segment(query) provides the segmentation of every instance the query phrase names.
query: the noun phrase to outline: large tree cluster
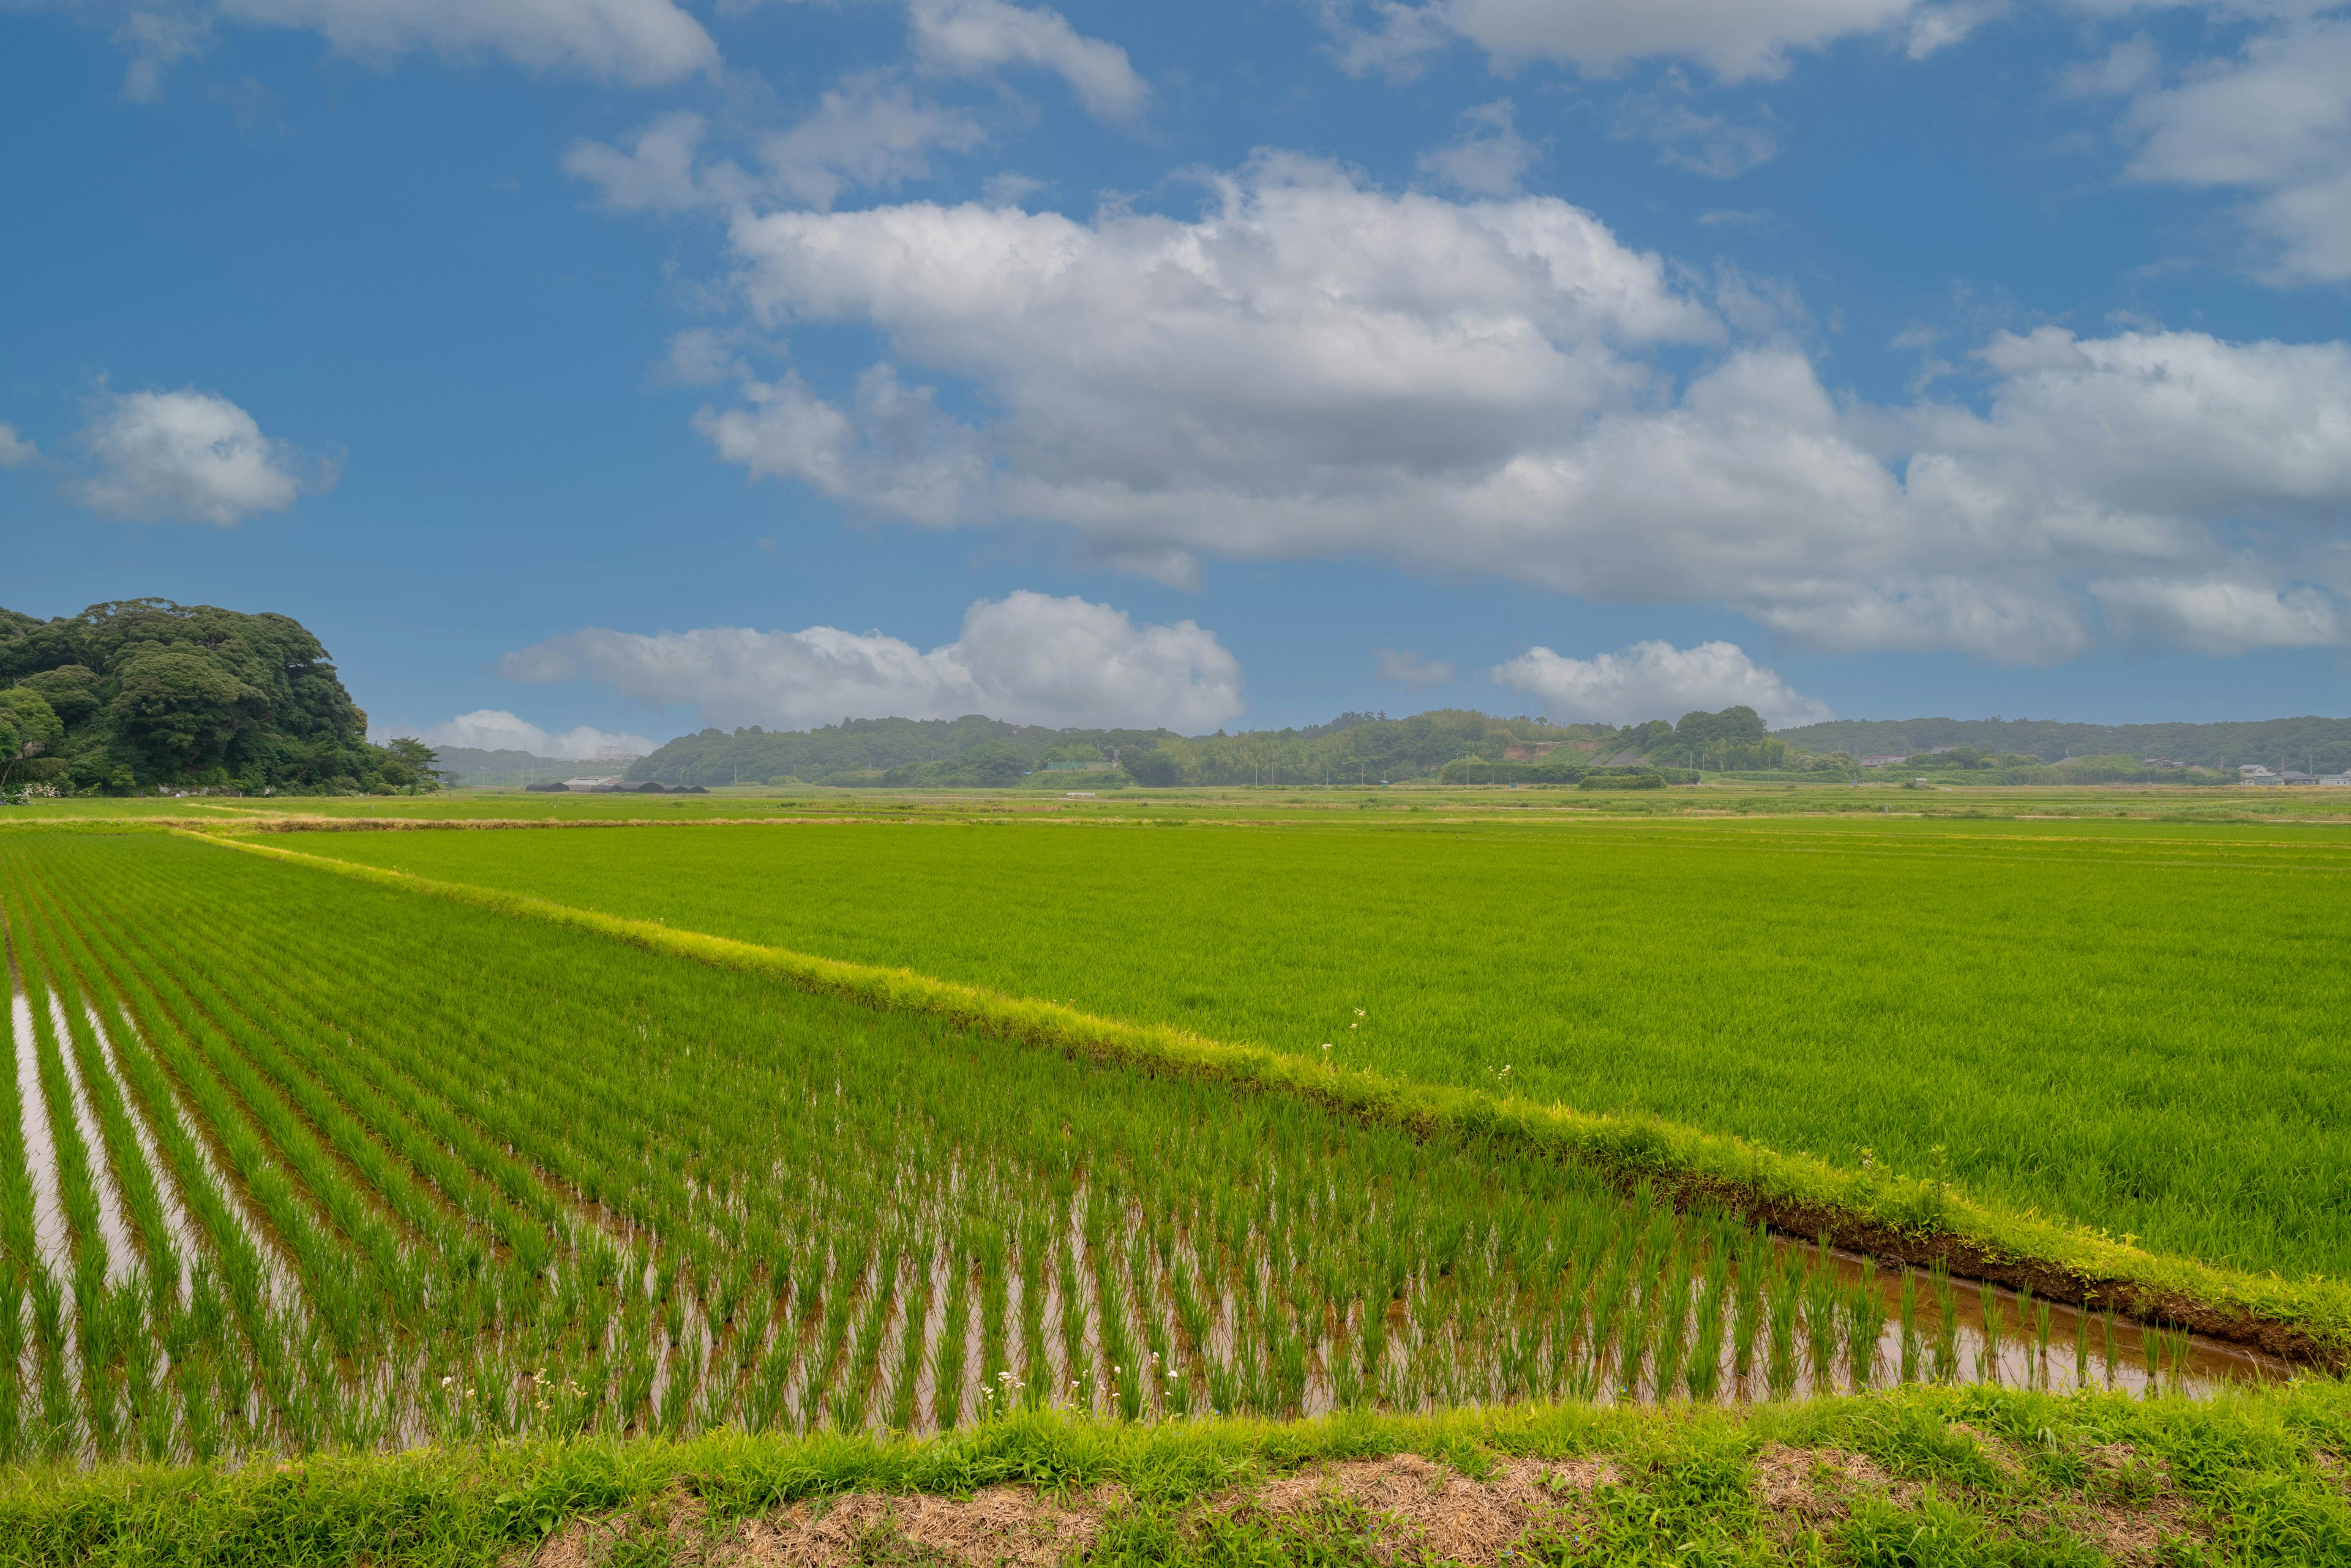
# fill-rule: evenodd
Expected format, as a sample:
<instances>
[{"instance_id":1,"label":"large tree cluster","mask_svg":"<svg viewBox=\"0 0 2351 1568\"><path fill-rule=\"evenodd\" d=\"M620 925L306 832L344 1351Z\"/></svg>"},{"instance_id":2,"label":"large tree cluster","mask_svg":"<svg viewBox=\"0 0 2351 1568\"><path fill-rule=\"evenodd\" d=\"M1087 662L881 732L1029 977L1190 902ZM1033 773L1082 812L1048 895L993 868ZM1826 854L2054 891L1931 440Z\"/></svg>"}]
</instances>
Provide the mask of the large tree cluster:
<instances>
[{"instance_id":1,"label":"large tree cluster","mask_svg":"<svg viewBox=\"0 0 2351 1568\"><path fill-rule=\"evenodd\" d=\"M144 599L107 602L46 622L0 608L0 790L40 782L78 792L146 790L159 786L301 793L376 791L434 787L431 754L413 743L377 747L366 741L366 716L347 693L321 643L291 618Z\"/></svg>"}]
</instances>

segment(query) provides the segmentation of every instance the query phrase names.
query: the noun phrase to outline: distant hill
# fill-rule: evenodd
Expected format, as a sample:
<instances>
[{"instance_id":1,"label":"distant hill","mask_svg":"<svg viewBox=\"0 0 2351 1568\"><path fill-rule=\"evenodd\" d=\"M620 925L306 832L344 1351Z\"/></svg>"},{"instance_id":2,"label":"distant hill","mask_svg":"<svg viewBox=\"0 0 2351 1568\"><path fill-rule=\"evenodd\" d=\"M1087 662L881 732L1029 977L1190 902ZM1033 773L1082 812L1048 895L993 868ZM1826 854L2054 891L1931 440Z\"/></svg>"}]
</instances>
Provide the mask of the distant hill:
<instances>
[{"instance_id":1,"label":"distant hill","mask_svg":"<svg viewBox=\"0 0 2351 1568\"><path fill-rule=\"evenodd\" d=\"M1968 746L1991 753L2030 756L2053 763L2068 757L2110 756L2158 757L2205 768L2230 768L2251 761L2332 773L2351 766L2351 718L2303 717L2201 724L2180 723L2115 726L2050 720L1994 718L1984 719L1917 718L1896 721L1834 721L1778 731L1777 737L1812 752L1844 751L1855 756L1920 753L1937 747Z\"/></svg>"},{"instance_id":2,"label":"distant hill","mask_svg":"<svg viewBox=\"0 0 2351 1568\"><path fill-rule=\"evenodd\" d=\"M1627 755L1674 766L1711 768L1802 768L1808 760L1765 729L1751 709L1735 708L1620 729L1604 725L1556 726L1536 717L1504 718L1469 710L1436 710L1392 720L1381 714L1346 713L1321 726L1186 737L1166 730L1081 730L1018 726L974 715L950 721L855 720L809 731L710 728L673 741L629 768L630 779L711 786L784 781L874 787L978 787L1060 782L1051 766L1105 761L1116 752L1120 773L1078 775L1089 788L1104 785L1371 783L1428 777L1455 761L1514 762L1543 758L1562 767Z\"/></svg>"}]
</instances>

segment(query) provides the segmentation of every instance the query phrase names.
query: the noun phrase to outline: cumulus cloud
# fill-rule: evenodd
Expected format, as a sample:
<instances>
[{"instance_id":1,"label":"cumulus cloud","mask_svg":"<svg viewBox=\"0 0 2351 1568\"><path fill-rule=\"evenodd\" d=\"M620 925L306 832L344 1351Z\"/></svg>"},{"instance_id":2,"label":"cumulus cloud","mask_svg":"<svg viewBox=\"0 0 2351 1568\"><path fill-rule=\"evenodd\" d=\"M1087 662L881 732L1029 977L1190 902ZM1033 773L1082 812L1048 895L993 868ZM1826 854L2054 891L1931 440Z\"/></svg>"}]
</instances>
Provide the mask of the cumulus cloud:
<instances>
[{"instance_id":1,"label":"cumulus cloud","mask_svg":"<svg viewBox=\"0 0 2351 1568\"><path fill-rule=\"evenodd\" d=\"M694 706L711 723L802 727L848 717L950 718L977 713L1012 722L1059 727L1162 727L1195 733L1221 726L1242 712L1239 664L1213 634L1189 621L1139 626L1113 606L1024 591L969 607L958 640L924 653L899 638L820 626L789 632L720 626L649 635L586 628L506 656L500 671L510 678L534 682L591 681L648 705Z\"/></svg>"},{"instance_id":2,"label":"cumulus cloud","mask_svg":"<svg viewBox=\"0 0 2351 1568\"><path fill-rule=\"evenodd\" d=\"M1417 168L1463 190L1485 195L1507 195L1518 193L1520 180L1538 156L1537 148L1515 130L1513 101L1506 98L1465 111L1461 134L1443 146L1419 155Z\"/></svg>"},{"instance_id":3,"label":"cumulus cloud","mask_svg":"<svg viewBox=\"0 0 2351 1568\"><path fill-rule=\"evenodd\" d=\"M2142 37L2131 40L2068 80L2075 91L2129 95L2123 128L2139 144L2128 172L2136 179L2203 188L2236 188L2251 194L2241 214L2258 242L2255 267L2285 283L2351 279L2351 19L2294 19L2254 35L2233 59L2202 61L2167 87L2154 47Z\"/></svg>"},{"instance_id":4,"label":"cumulus cloud","mask_svg":"<svg viewBox=\"0 0 2351 1568\"><path fill-rule=\"evenodd\" d=\"M1738 706L1752 707L1773 729L1823 721L1832 716L1826 705L1796 694L1771 670L1758 666L1737 644L1716 640L1681 650L1663 640L1640 641L1619 653L1601 653L1588 660L1564 656L1541 646L1489 672L1497 683L1542 700L1545 715L1556 722L1602 722L1622 726Z\"/></svg>"},{"instance_id":5,"label":"cumulus cloud","mask_svg":"<svg viewBox=\"0 0 2351 1568\"><path fill-rule=\"evenodd\" d=\"M842 322L876 330L887 355L843 392L750 376L697 422L721 455L757 476L799 481L867 513L940 527L1027 519L1068 526L1089 558L1182 582L1202 555L1264 559L1368 552L1431 570L1492 573L1600 600L1724 603L1817 647L1960 649L2006 660L2059 660L2091 647L2107 622L2086 583L2243 579L2236 559L2252 549L2284 591L2335 592L2319 540L2351 507L2351 351L2342 343L2231 342L2197 332L1996 335L1971 361L1981 399L1881 406L1835 395L1771 313L1697 298L1664 258L1625 246L1590 214L1552 198L1464 201L1372 189L1325 163L1270 155L1217 183L1196 219L1107 210L1090 222L1002 208L906 204L847 213L740 213L731 226L737 295L755 327ZM1697 348L1694 369L1668 371L1667 351Z\"/></svg>"},{"instance_id":6,"label":"cumulus cloud","mask_svg":"<svg viewBox=\"0 0 2351 1568\"><path fill-rule=\"evenodd\" d=\"M10 470L26 465L39 456L37 445L28 439L20 437L13 427L0 423L0 470Z\"/></svg>"},{"instance_id":7,"label":"cumulus cloud","mask_svg":"<svg viewBox=\"0 0 2351 1568\"><path fill-rule=\"evenodd\" d=\"M318 31L340 53L383 61L422 48L459 59L496 53L533 69L571 72L640 86L661 85L718 68L718 50L700 24L672 0L220 0L219 15L245 24Z\"/></svg>"},{"instance_id":8,"label":"cumulus cloud","mask_svg":"<svg viewBox=\"0 0 2351 1568\"><path fill-rule=\"evenodd\" d=\"M222 396L191 390L114 394L79 435L92 470L68 489L83 506L107 515L138 520L186 520L229 526L256 512L284 510L305 490L324 490L336 477L330 465L309 464L289 444L266 438L250 413Z\"/></svg>"},{"instance_id":9,"label":"cumulus cloud","mask_svg":"<svg viewBox=\"0 0 2351 1568\"><path fill-rule=\"evenodd\" d=\"M1115 44L1079 34L1061 13L1047 7L1022 7L998 0L914 0L909 11L913 43L917 60L928 70L959 76L981 76L1008 65L1040 68L1059 75L1091 114L1106 120L1127 120L1138 115L1148 102L1149 89L1132 68L1127 53Z\"/></svg>"},{"instance_id":10,"label":"cumulus cloud","mask_svg":"<svg viewBox=\"0 0 2351 1568\"><path fill-rule=\"evenodd\" d=\"M1425 661L1415 652L1383 648L1375 651L1377 675L1380 680L1416 689L1423 689L1452 681L1458 673L1452 663L1439 661Z\"/></svg>"},{"instance_id":11,"label":"cumulus cloud","mask_svg":"<svg viewBox=\"0 0 2351 1568\"><path fill-rule=\"evenodd\" d=\"M507 711L484 709L464 714L421 731L396 727L370 736L378 742L397 736L413 736L433 747L457 747L486 750L517 750L545 758L570 760L632 758L658 749L656 742L632 733L606 732L584 726L559 734L549 732Z\"/></svg>"},{"instance_id":12,"label":"cumulus cloud","mask_svg":"<svg viewBox=\"0 0 2351 1568\"><path fill-rule=\"evenodd\" d=\"M1569 63L1591 74L1607 73L1640 57L1671 57L1698 61L1724 81L1784 74L1790 51L1823 47L1841 38L1861 35L1899 36L1913 56L1927 54L1962 37L1991 7L1980 5L1929 7L1913 0L1432 0L1417 5L1393 0L1325 0L1322 9L1343 65L1353 70L1407 71L1423 57L1458 37L1486 51L1501 67L1528 59Z\"/></svg>"}]
</instances>

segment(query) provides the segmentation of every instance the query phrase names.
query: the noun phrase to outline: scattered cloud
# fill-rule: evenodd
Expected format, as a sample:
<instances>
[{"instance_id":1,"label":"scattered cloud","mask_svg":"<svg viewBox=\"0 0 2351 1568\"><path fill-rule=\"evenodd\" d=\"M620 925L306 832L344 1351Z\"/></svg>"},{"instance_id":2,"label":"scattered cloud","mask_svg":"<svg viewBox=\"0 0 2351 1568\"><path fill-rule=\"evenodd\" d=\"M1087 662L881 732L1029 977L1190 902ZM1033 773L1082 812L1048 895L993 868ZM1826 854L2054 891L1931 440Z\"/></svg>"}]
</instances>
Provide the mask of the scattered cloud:
<instances>
[{"instance_id":1,"label":"scattered cloud","mask_svg":"<svg viewBox=\"0 0 2351 1568\"><path fill-rule=\"evenodd\" d=\"M789 373L703 410L697 428L749 476L802 482L869 515L942 527L1029 520L1068 526L1089 559L1188 581L1204 555L1258 559L1370 553L1432 571L1492 573L1597 600L1724 603L1813 647L1960 649L2005 661L2048 662L2085 652L2112 621L2085 584L2241 578L2240 556L2264 559L2281 592L2339 592L2317 531L2351 504L2351 347L2228 341L2196 332L2000 335L1922 380L1914 402L1879 405L1833 392L1768 299L1745 287L1693 297L1694 275L1624 245L1590 214L1549 197L1469 201L1379 191L1323 162L1272 154L1217 183L1196 220L1107 209L1089 222L973 204L737 214L731 228L737 298L760 331L820 321L872 329L887 355L839 394ZM1938 376L1974 383L1959 402L1926 397Z\"/></svg>"},{"instance_id":2,"label":"scattered cloud","mask_svg":"<svg viewBox=\"0 0 2351 1568\"><path fill-rule=\"evenodd\" d=\"M2273 581L2233 580L2224 576L2166 580L2156 579L2094 582L2089 586L2116 632L2127 639L2179 646L2207 654L2231 655L2257 648L2341 645L2346 639L2344 609L2339 601L2311 587L2282 588Z\"/></svg>"},{"instance_id":3,"label":"scattered cloud","mask_svg":"<svg viewBox=\"0 0 2351 1568\"><path fill-rule=\"evenodd\" d=\"M1375 651L1377 676L1380 680L1416 689L1424 689L1453 681L1458 674L1455 664L1441 661L1423 661L1416 652L1383 648Z\"/></svg>"},{"instance_id":4,"label":"scattered cloud","mask_svg":"<svg viewBox=\"0 0 2351 1568\"><path fill-rule=\"evenodd\" d=\"M1452 141L1419 156L1417 165L1421 172L1472 193L1500 196L1518 193L1523 175L1539 156L1537 147L1515 131L1513 101L1506 98L1470 109L1462 115L1463 130Z\"/></svg>"},{"instance_id":5,"label":"scattered cloud","mask_svg":"<svg viewBox=\"0 0 2351 1568\"><path fill-rule=\"evenodd\" d=\"M1660 160L1670 166L1718 179L1729 179L1750 170L1778 155L1778 137L1763 126L1736 124L1720 115L1699 112L1690 105L1691 89L1677 70L1652 90L1625 96L1614 108L1610 134L1616 140L1646 141L1656 147Z\"/></svg>"},{"instance_id":6,"label":"scattered cloud","mask_svg":"<svg viewBox=\"0 0 2351 1568\"><path fill-rule=\"evenodd\" d=\"M1499 70L1531 59L1569 64L1599 76L1644 57L1693 60L1726 82L1783 75L1791 51L1823 47L1841 38L1875 34L1900 37L1914 58L1956 40L1992 8L1982 5L1928 6L1913 0L1430 0L1418 5L1387 0L1323 0L1321 8L1341 65L1353 72L1406 73L1457 37L1485 51Z\"/></svg>"},{"instance_id":7,"label":"scattered cloud","mask_svg":"<svg viewBox=\"0 0 2351 1568\"><path fill-rule=\"evenodd\" d=\"M925 652L877 631L861 634L822 626L788 632L721 626L648 635L587 628L507 655L500 671L510 678L537 682L590 681L651 706L692 706L710 723L801 727L852 717L949 718L977 713L1013 722L1061 727L1165 727L1193 733L1218 727L1242 713L1239 664L1213 634L1189 621L1139 626L1112 606L1023 591L970 606L957 641Z\"/></svg>"},{"instance_id":8,"label":"scattered cloud","mask_svg":"<svg viewBox=\"0 0 2351 1568\"><path fill-rule=\"evenodd\" d=\"M550 733L507 711L485 709L467 713L420 731L400 726L371 733L370 738L378 743L395 737L413 737L430 747L523 751L544 758L574 760L633 758L657 750L657 743L636 734L607 732L582 726L560 734Z\"/></svg>"},{"instance_id":9,"label":"scattered cloud","mask_svg":"<svg viewBox=\"0 0 2351 1568\"><path fill-rule=\"evenodd\" d=\"M1123 47L1078 33L1060 12L1045 7L1022 7L998 0L913 0L909 14L914 56L925 70L961 77L984 76L1008 65L1040 68L1059 75L1091 114L1106 120L1129 121L1140 115L1149 99L1149 89L1134 70Z\"/></svg>"},{"instance_id":10,"label":"scattered cloud","mask_svg":"<svg viewBox=\"0 0 2351 1568\"><path fill-rule=\"evenodd\" d=\"M854 188L889 188L930 175L934 153L968 152L987 142L987 131L975 114L925 99L893 72L854 73L823 92L811 111L793 124L756 136L751 142L752 171L732 161L704 157L708 121L691 110L668 113L643 126L623 148L587 140L574 142L562 156L564 171L595 189L599 204L611 212L674 213L700 208L737 209L760 200L825 209Z\"/></svg>"},{"instance_id":11,"label":"scattered cloud","mask_svg":"<svg viewBox=\"0 0 2351 1568\"><path fill-rule=\"evenodd\" d=\"M111 394L79 436L92 471L68 492L82 505L108 516L141 520L189 520L227 527L256 512L284 510L305 490L324 491L337 477L331 464L309 462L287 444L266 438L250 413L222 396L191 390Z\"/></svg>"},{"instance_id":12,"label":"scattered cloud","mask_svg":"<svg viewBox=\"0 0 2351 1568\"><path fill-rule=\"evenodd\" d=\"M672 0L219 0L218 15L239 23L317 31L338 53L382 62L422 48L460 60L495 53L531 69L574 73L638 86L664 85L719 68L718 49L699 23Z\"/></svg>"},{"instance_id":13,"label":"scattered cloud","mask_svg":"<svg viewBox=\"0 0 2351 1568\"><path fill-rule=\"evenodd\" d=\"M699 206L708 200L695 163L708 124L703 116L687 110L663 115L639 131L626 151L591 141L574 141L563 153L560 163L566 172L597 189L600 205L611 212L678 212Z\"/></svg>"},{"instance_id":14,"label":"scattered cloud","mask_svg":"<svg viewBox=\"0 0 2351 1568\"><path fill-rule=\"evenodd\" d=\"M2201 188L2235 188L2251 193L2239 214L2255 242L2251 268L2280 283L2339 282L2351 277L2351 18L2294 18L2252 36L2236 57L2199 62L2167 87L2157 49L2144 37L2126 41L2093 66L2074 72L2066 83L2075 92L2127 96L2123 131L2137 144L2128 172L2133 179Z\"/></svg>"},{"instance_id":15,"label":"scattered cloud","mask_svg":"<svg viewBox=\"0 0 2351 1568\"><path fill-rule=\"evenodd\" d=\"M1542 646L1491 669L1497 683L1542 700L1546 716L1556 722L1602 722L1622 726L1738 706L1752 707L1771 728L1824 721L1833 716L1825 705L1795 693L1771 670L1758 666L1737 644L1719 640L1679 650L1663 640L1640 641L1618 653L1603 653L1589 660L1562 656Z\"/></svg>"},{"instance_id":16,"label":"scattered cloud","mask_svg":"<svg viewBox=\"0 0 2351 1568\"><path fill-rule=\"evenodd\" d=\"M927 177L933 152L969 152L987 140L985 129L972 113L922 99L907 84L882 72L850 77L822 95L815 110L797 124L759 139L757 153L768 169L768 183L789 201L826 208L852 187L893 188L904 181Z\"/></svg>"},{"instance_id":17,"label":"scattered cloud","mask_svg":"<svg viewBox=\"0 0 2351 1568\"><path fill-rule=\"evenodd\" d=\"M20 436L11 425L0 423L0 471L12 470L31 463L39 456L37 447L31 440Z\"/></svg>"},{"instance_id":18,"label":"scattered cloud","mask_svg":"<svg viewBox=\"0 0 2351 1568\"><path fill-rule=\"evenodd\" d=\"M211 16L165 4L131 9L115 28L110 40L130 57L120 94L127 101L151 103L162 99L164 78L182 61L203 55L212 40Z\"/></svg>"}]
</instances>

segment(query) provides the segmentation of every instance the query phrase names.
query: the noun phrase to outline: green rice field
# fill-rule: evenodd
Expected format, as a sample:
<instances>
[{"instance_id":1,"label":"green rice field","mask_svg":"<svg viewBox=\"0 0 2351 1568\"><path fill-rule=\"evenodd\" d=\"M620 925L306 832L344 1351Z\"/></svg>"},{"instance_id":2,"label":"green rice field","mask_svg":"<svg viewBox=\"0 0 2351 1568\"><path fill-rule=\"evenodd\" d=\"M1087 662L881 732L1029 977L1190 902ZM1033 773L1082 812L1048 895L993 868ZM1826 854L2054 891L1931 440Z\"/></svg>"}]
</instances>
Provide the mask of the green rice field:
<instances>
[{"instance_id":1,"label":"green rice field","mask_svg":"<svg viewBox=\"0 0 2351 1568\"><path fill-rule=\"evenodd\" d=\"M1948 1177L1989 1201L2077 1222L2218 1264L2295 1276L2351 1270L2351 1072L2346 1072L2351 841L2334 827L2066 821L1813 820L1532 822L1499 813L1447 821L1328 811L1275 828L1209 821L1152 828L1146 805L1114 824L975 820L582 831L320 833L275 841L327 854L832 956L887 965L1423 1081L1497 1090L1597 1112L1638 1110L1841 1163Z\"/></svg>"},{"instance_id":2,"label":"green rice field","mask_svg":"<svg viewBox=\"0 0 2351 1568\"><path fill-rule=\"evenodd\" d=\"M0 838L16 1063L0 1112L0 1455L195 1459L526 1435L941 1430L1038 1407L1121 1420L1596 1400L1711 1403L1933 1381L2126 1389L2228 1373L2183 1333L2134 1325L1784 1239L1709 1207L1682 1212L1504 1139L1363 1124L1302 1097L1098 1063L438 898L164 833L74 831Z\"/></svg>"}]
</instances>

